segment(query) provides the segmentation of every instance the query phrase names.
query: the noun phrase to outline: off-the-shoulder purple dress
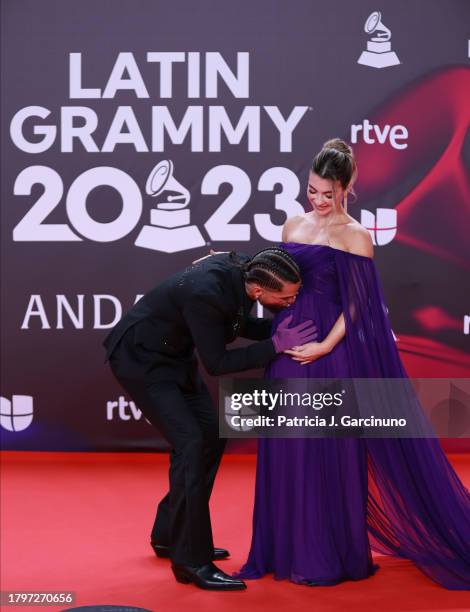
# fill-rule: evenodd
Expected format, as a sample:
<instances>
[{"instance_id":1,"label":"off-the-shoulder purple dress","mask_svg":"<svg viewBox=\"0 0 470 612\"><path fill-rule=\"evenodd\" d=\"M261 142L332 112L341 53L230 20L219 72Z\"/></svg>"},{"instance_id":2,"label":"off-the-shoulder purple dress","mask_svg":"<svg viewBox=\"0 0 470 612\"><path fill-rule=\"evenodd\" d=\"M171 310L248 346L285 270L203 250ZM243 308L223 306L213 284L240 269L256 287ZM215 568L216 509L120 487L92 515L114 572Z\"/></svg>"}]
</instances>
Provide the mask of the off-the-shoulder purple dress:
<instances>
[{"instance_id":1,"label":"off-the-shoulder purple dress","mask_svg":"<svg viewBox=\"0 0 470 612\"><path fill-rule=\"evenodd\" d=\"M470 494L458 477L435 438L369 438L310 438L306 439L259 439L252 541L248 560L237 575L246 578L258 578L268 573L300 583L315 585L333 585L343 581L365 579L379 568L372 560L371 550L411 560L430 578L448 589L470 589ZM341 313L346 317L346 335L329 354L307 365L301 365L284 354L279 354L266 370L267 378L334 377L390 378L407 376L397 351L374 262L369 258L348 253L328 246L287 242L280 245L289 251L300 266L303 285L294 304L276 315L273 329L288 315L293 314L292 325L312 318L318 326L320 340L326 336Z\"/></svg>"}]
</instances>

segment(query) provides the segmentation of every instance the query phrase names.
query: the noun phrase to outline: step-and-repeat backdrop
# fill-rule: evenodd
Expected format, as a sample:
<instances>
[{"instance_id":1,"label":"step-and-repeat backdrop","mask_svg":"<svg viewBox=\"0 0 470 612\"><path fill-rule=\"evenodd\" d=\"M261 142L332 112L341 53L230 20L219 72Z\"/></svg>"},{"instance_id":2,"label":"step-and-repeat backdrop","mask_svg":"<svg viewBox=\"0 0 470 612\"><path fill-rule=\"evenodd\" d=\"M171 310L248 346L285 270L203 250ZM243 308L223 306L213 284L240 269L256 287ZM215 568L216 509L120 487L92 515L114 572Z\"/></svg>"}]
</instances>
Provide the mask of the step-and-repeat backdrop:
<instances>
[{"instance_id":1,"label":"step-and-repeat backdrop","mask_svg":"<svg viewBox=\"0 0 470 612\"><path fill-rule=\"evenodd\" d=\"M467 377L470 371L469 341L470 121L470 4L466 0L389 2L296 0L292 2L261 0L256 2L121 0L106 1L8 0L2 3L1 332L1 431L4 449L62 450L160 449L165 444L114 380L104 360L102 339L139 296L210 249L254 252L280 240L284 219L308 209L306 186L311 159L327 139L340 136L352 144L358 161L357 199L348 209L370 232L395 334L409 375L425 377ZM452 410L451 396L442 402L442 410ZM464 449L466 440L446 443Z\"/></svg>"}]
</instances>

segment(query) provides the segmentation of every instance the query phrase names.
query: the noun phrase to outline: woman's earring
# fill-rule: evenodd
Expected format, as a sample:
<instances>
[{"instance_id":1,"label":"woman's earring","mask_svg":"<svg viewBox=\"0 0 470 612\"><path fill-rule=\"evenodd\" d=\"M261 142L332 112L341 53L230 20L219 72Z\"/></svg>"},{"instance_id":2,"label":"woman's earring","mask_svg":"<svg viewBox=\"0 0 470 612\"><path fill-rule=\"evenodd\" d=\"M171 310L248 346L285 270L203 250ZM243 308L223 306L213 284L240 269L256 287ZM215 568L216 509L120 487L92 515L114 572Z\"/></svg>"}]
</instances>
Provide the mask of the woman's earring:
<instances>
[{"instance_id":1,"label":"woman's earring","mask_svg":"<svg viewBox=\"0 0 470 612\"><path fill-rule=\"evenodd\" d=\"M343 207L345 212L347 213L347 192L346 192L343 199Z\"/></svg>"}]
</instances>

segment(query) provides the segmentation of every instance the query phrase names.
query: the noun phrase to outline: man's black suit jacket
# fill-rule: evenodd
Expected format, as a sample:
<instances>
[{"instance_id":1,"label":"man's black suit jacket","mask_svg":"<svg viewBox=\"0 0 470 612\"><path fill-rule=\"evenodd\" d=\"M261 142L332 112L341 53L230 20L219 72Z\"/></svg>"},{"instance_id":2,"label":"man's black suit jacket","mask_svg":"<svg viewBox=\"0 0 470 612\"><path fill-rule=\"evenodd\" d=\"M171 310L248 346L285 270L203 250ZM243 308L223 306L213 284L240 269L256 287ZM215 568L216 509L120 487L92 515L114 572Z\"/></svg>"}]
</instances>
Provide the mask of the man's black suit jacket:
<instances>
[{"instance_id":1,"label":"man's black suit jacket","mask_svg":"<svg viewBox=\"0 0 470 612\"><path fill-rule=\"evenodd\" d=\"M108 334L103 343L106 349L106 360L110 359L119 375L125 378L144 378L155 380L172 380L184 382L197 376L197 361L194 354L195 347L209 375L219 375L266 366L276 353L271 338L271 320L253 317L249 314L254 302L247 296L240 264L248 260L248 256L232 252L211 256L172 276L144 295ZM244 347L227 349L226 345L238 336L260 341ZM117 364L113 359L113 352L118 353L119 359Z\"/></svg>"}]
</instances>

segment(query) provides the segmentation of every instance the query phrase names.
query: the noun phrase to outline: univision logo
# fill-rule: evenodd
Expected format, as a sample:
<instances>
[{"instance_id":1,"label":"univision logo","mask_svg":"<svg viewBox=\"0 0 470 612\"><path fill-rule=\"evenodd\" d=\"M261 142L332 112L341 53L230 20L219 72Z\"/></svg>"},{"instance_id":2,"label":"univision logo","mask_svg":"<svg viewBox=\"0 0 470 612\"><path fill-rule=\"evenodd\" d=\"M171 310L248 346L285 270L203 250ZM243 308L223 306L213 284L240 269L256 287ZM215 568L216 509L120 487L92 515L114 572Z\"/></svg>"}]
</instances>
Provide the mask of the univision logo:
<instances>
[{"instance_id":1,"label":"univision logo","mask_svg":"<svg viewBox=\"0 0 470 612\"><path fill-rule=\"evenodd\" d=\"M397 231L397 211L393 209L377 208L376 214L364 209L361 210L361 223L370 233L374 246L382 246L391 242L395 236Z\"/></svg>"},{"instance_id":2,"label":"univision logo","mask_svg":"<svg viewBox=\"0 0 470 612\"><path fill-rule=\"evenodd\" d=\"M0 397L0 425L5 429L9 431L16 432L24 430L30 425L33 419L33 397L26 395L13 395L11 401L4 397Z\"/></svg>"}]
</instances>

